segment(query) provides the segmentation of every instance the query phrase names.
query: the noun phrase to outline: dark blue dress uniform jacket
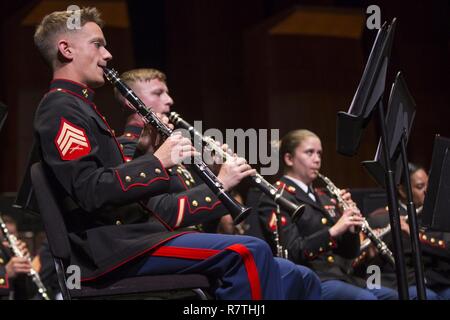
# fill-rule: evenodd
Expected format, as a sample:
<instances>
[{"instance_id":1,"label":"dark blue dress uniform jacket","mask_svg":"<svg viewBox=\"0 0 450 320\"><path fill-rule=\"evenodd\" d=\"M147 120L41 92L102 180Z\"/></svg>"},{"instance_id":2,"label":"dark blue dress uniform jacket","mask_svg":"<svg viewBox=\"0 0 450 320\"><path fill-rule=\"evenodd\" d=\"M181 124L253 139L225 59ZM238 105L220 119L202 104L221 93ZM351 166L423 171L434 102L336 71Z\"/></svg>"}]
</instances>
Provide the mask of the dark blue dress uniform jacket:
<instances>
[{"instance_id":1,"label":"dark blue dress uniform jacket","mask_svg":"<svg viewBox=\"0 0 450 320\"><path fill-rule=\"evenodd\" d=\"M137 257L144 255L160 244L183 233L174 229L166 222L173 220L174 212L163 212L153 213L146 208L145 203L150 197L169 192L169 175L158 159L151 154L147 154L126 163L119 144L107 123L93 103L93 91L81 85L65 80L54 80L51 85L51 90L42 100L36 112L34 123L35 136L41 159L64 209L64 219L68 230L72 253L70 264L75 264L81 267L82 281L93 280Z\"/></svg>"},{"instance_id":2,"label":"dark blue dress uniform jacket","mask_svg":"<svg viewBox=\"0 0 450 320\"><path fill-rule=\"evenodd\" d=\"M358 256L360 243L358 234L346 233L336 238L332 238L329 233L329 228L335 224L339 217L338 209L334 201L324 193L316 192L316 203L303 190L287 178L282 177L277 184L278 188L284 187L283 196L297 204L306 204L305 210L301 217L294 223L288 213L280 208L282 217L280 223L282 231L280 235L281 243L288 251L288 258L296 263L306 265L317 273L322 281L329 280L340 280L360 286L366 285L363 280L352 275L351 259ZM261 194L258 212L264 236L275 252L274 233L274 215L276 211L276 206L272 199L263 194Z\"/></svg>"}]
</instances>

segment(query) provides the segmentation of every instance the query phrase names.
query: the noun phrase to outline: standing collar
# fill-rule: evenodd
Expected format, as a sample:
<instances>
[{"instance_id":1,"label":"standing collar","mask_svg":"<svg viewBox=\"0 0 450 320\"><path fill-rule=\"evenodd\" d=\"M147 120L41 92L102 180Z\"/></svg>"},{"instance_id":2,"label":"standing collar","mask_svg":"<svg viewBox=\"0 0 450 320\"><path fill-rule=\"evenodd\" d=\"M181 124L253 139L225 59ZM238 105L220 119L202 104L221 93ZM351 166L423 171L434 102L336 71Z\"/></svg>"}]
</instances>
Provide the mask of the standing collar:
<instances>
[{"instance_id":1,"label":"standing collar","mask_svg":"<svg viewBox=\"0 0 450 320\"><path fill-rule=\"evenodd\" d=\"M283 176L296 184L299 187L307 194L308 194L308 186L304 183L298 179L292 177L287 175Z\"/></svg>"},{"instance_id":2,"label":"standing collar","mask_svg":"<svg viewBox=\"0 0 450 320\"><path fill-rule=\"evenodd\" d=\"M295 197L302 202L304 202L313 207L328 215L330 215L328 211L324 208L320 199L317 195L314 194L315 198L315 200L311 198L313 197L308 196L308 186L303 182L298 179L292 177L285 174L282 178L287 184L290 183L295 185L299 188L295 188Z\"/></svg>"},{"instance_id":3,"label":"standing collar","mask_svg":"<svg viewBox=\"0 0 450 320\"><path fill-rule=\"evenodd\" d=\"M71 80L65 79L55 79L51 81L50 85L50 89L52 90L56 90L61 89L64 91L68 91L73 93L81 97L90 101L91 102L93 102L94 97L95 93L92 89L80 83Z\"/></svg>"},{"instance_id":4,"label":"standing collar","mask_svg":"<svg viewBox=\"0 0 450 320\"><path fill-rule=\"evenodd\" d=\"M408 211L407 205L405 204L400 200L398 201L401 208L407 213ZM418 214L422 213L423 209L423 205L419 207L416 207L416 213Z\"/></svg>"}]
</instances>

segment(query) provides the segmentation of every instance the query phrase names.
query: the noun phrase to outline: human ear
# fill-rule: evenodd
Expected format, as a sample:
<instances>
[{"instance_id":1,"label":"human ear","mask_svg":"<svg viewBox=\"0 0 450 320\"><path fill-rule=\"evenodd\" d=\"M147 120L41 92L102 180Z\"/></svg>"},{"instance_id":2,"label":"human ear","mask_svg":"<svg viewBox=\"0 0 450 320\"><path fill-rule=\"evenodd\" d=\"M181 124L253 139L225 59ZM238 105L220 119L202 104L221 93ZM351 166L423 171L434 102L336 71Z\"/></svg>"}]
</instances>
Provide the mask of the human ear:
<instances>
[{"instance_id":1,"label":"human ear","mask_svg":"<svg viewBox=\"0 0 450 320\"><path fill-rule=\"evenodd\" d=\"M293 156L289 153L285 153L283 157L283 159L286 165L290 167L293 166Z\"/></svg>"},{"instance_id":2,"label":"human ear","mask_svg":"<svg viewBox=\"0 0 450 320\"><path fill-rule=\"evenodd\" d=\"M74 52L72 47L70 46L68 41L64 39L62 39L58 41L58 55L66 60L72 60L73 58L73 54Z\"/></svg>"}]
</instances>

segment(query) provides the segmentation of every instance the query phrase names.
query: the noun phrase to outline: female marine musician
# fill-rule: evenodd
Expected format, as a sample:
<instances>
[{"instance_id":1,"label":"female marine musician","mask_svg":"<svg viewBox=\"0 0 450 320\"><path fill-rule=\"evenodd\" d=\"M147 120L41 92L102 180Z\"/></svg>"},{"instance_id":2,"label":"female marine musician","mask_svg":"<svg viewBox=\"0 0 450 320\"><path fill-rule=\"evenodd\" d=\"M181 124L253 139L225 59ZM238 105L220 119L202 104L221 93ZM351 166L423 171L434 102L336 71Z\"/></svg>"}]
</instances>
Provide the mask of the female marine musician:
<instances>
[{"instance_id":1,"label":"female marine musician","mask_svg":"<svg viewBox=\"0 0 450 320\"><path fill-rule=\"evenodd\" d=\"M322 147L320 138L313 132L306 130L296 130L289 132L280 142L280 156L284 171L284 175L277 184L284 193L293 202L307 205L303 214L299 217L291 217L281 209L280 235L282 244L288 251L288 258L296 263L305 265L313 269L319 276L322 282L322 298L327 299L397 299L397 294L394 290L382 287L378 289L367 289L365 280L351 275L350 259L358 256L360 243L358 233L355 229L362 225L363 219L356 205L352 205L341 213L335 201L323 192L313 190L312 186L318 175L322 161ZM274 218L277 209L275 204L267 197L262 196L258 210L260 219L267 241L273 245ZM348 204L352 204L351 195L343 190L341 196Z\"/></svg>"},{"instance_id":2,"label":"female marine musician","mask_svg":"<svg viewBox=\"0 0 450 320\"><path fill-rule=\"evenodd\" d=\"M426 291L427 299L450 299L450 233L426 231L422 230L419 235L421 246L424 265L426 284ZM407 219L407 198L405 188L403 182L398 188L399 207L401 218L402 239L404 249L406 256L408 283L410 284L409 291L410 298L415 299L417 295L413 265L412 252L409 233L410 231ZM408 167L410 175L411 186L414 202L418 216L418 223L420 228L421 222L421 215L428 183L428 175L423 167L410 163ZM384 285L391 288L396 288L396 281L395 272L392 267L376 257L365 263L378 264L382 270L381 275L381 280ZM369 215L368 221L372 227L384 230L389 225L388 207L378 209ZM389 232L383 238L387 245L392 247L392 239Z\"/></svg>"}]
</instances>

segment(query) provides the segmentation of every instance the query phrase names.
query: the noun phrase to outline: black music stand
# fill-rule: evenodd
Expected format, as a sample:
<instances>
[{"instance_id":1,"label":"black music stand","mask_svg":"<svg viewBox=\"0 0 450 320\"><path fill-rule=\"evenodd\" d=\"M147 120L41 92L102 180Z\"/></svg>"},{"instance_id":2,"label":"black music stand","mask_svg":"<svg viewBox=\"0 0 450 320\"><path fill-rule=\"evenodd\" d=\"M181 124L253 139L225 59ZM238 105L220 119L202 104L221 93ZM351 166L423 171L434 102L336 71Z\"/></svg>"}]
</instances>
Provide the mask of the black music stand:
<instances>
[{"instance_id":1,"label":"black music stand","mask_svg":"<svg viewBox=\"0 0 450 320\"><path fill-rule=\"evenodd\" d=\"M420 244L416 211L412 195L406 150L407 141L411 130L415 115L415 102L408 89L402 74L399 72L394 83L390 94L388 106L388 111L386 119L387 137L390 144L389 158L391 163L395 166L394 179L397 186L400 182L400 179L403 173L404 179L404 185L407 195L407 210L411 232L410 234L414 263L418 298L422 300L426 299L426 292L425 288L423 267ZM381 142L381 138L374 161L365 161L362 163L369 173L381 186L386 187L383 173L386 167L382 153Z\"/></svg>"},{"instance_id":2,"label":"black music stand","mask_svg":"<svg viewBox=\"0 0 450 320\"><path fill-rule=\"evenodd\" d=\"M444 232L450 232L450 216L448 212L450 205L450 139L438 136L436 136L433 150L432 163L427 192L425 198L424 207L422 215L422 225L433 230Z\"/></svg>"},{"instance_id":3,"label":"black music stand","mask_svg":"<svg viewBox=\"0 0 450 320\"><path fill-rule=\"evenodd\" d=\"M387 117L386 115L387 136L390 146L389 157L394 167L394 179L396 186L400 183L403 167L400 155L400 147L401 139L404 138L406 145L411 130L415 115L415 103L406 85L403 75L399 72L392 87L389 99ZM370 161L363 161L362 165L372 177L381 187L386 188L385 179L385 164L381 138L380 138L374 159Z\"/></svg>"},{"instance_id":4,"label":"black music stand","mask_svg":"<svg viewBox=\"0 0 450 320\"><path fill-rule=\"evenodd\" d=\"M403 253L403 247L401 239L401 232L396 190L393 173L389 157L390 144L387 138L387 133L383 105L382 100L384 92L386 75L396 24L395 17L389 26L385 23L379 30L371 51L370 55L360 82L349 109L347 113L343 112L339 112L337 116L337 151L343 155L352 156L357 152L363 131L370 120L373 110L378 109L378 120L381 131L383 154L386 168L385 175L387 189L390 223L392 230L399 298L403 300L409 300L408 285L406 275L405 261Z\"/></svg>"},{"instance_id":5,"label":"black music stand","mask_svg":"<svg viewBox=\"0 0 450 320\"><path fill-rule=\"evenodd\" d=\"M337 151L342 154L347 156L351 156L355 155L359 146L363 131L369 122L372 111L382 96L384 92L386 74L389 52L383 55L383 50L388 34L388 26L385 22L378 32L366 65L360 82L349 109L348 112L338 112L337 117Z\"/></svg>"},{"instance_id":6,"label":"black music stand","mask_svg":"<svg viewBox=\"0 0 450 320\"><path fill-rule=\"evenodd\" d=\"M0 103L0 132L6 120L8 113L7 106L1 102Z\"/></svg>"}]
</instances>

